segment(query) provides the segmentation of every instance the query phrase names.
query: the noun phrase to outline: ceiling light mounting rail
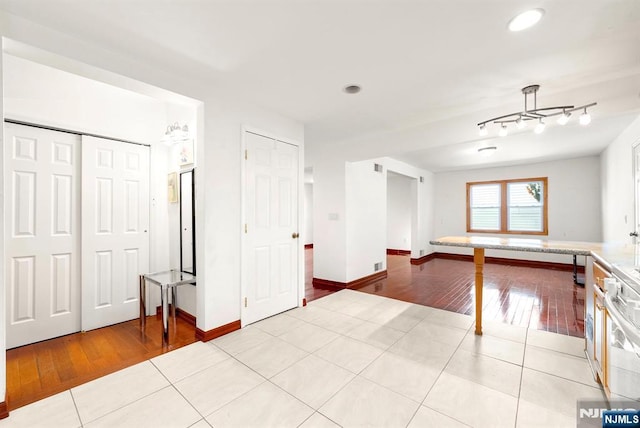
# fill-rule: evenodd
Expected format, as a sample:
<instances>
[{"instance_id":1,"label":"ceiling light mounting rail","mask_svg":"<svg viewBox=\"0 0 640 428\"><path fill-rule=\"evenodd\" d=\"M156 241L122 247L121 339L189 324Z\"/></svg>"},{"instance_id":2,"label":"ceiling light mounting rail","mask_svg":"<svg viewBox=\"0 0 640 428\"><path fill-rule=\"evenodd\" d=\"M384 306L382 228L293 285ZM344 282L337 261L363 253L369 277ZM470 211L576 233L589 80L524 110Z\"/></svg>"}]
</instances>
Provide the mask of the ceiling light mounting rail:
<instances>
[{"instance_id":1,"label":"ceiling light mounting rail","mask_svg":"<svg viewBox=\"0 0 640 428\"><path fill-rule=\"evenodd\" d=\"M545 119L558 116L558 123L564 125L568 122L572 113L576 111L582 111L579 121L581 125L586 125L590 123L591 119L587 109L596 105L596 102L578 106L572 105L565 105L550 107L537 108L537 93L540 87L538 84L524 87L521 91L524 96L524 111L511 113L485 120L477 124L481 136L489 135L487 125L493 123L499 126L499 136L506 136L508 132L507 124L515 124L518 129L525 128L528 121L538 121L534 131L537 133L543 132L545 125ZM533 108L529 108L529 98L533 99Z\"/></svg>"}]
</instances>

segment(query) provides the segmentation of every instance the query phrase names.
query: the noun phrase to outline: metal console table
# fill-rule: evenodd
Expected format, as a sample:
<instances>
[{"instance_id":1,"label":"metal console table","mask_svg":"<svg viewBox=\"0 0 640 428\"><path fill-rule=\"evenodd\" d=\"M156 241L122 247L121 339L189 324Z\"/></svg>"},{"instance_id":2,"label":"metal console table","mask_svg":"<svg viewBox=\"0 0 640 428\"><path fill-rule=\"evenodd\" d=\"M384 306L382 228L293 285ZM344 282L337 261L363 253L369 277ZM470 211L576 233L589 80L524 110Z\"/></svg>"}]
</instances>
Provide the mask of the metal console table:
<instances>
[{"instance_id":1,"label":"metal console table","mask_svg":"<svg viewBox=\"0 0 640 428\"><path fill-rule=\"evenodd\" d=\"M147 281L160 287L161 293L161 305L163 328L163 342L168 342L168 294L170 289L172 294L172 302L171 311L175 322L176 314L175 312L177 304L177 287L186 284L196 284L196 278L193 274L176 270L165 271L145 274L140 275L139 279L140 295L140 326L144 330L146 318L146 285Z\"/></svg>"}]
</instances>

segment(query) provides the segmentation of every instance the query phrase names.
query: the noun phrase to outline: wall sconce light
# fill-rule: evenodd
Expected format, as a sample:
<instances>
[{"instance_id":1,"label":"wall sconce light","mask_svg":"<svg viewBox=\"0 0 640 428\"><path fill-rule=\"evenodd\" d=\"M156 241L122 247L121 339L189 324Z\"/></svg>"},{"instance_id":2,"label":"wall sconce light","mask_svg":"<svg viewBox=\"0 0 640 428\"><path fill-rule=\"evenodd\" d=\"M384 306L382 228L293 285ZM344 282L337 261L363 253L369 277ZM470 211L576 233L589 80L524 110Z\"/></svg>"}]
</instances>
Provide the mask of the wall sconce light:
<instances>
[{"instance_id":1,"label":"wall sconce light","mask_svg":"<svg viewBox=\"0 0 640 428\"><path fill-rule=\"evenodd\" d=\"M188 126L185 124L181 127L177 121L172 125L168 125L165 133L162 140L166 145L170 146L189 139L189 133Z\"/></svg>"}]
</instances>

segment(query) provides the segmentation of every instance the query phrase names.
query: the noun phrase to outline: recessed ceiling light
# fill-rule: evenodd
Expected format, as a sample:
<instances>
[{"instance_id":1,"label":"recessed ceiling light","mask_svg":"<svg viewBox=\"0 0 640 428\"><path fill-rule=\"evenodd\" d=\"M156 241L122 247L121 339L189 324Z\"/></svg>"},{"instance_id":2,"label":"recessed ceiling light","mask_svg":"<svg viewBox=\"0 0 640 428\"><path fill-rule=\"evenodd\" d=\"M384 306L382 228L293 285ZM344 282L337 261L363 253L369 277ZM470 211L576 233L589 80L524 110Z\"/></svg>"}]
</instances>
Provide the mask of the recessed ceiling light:
<instances>
[{"instance_id":1,"label":"recessed ceiling light","mask_svg":"<svg viewBox=\"0 0 640 428\"><path fill-rule=\"evenodd\" d=\"M521 13L510 20L508 26L509 30L516 32L529 28L536 24L540 20L544 13L544 9L533 9Z\"/></svg>"},{"instance_id":2,"label":"recessed ceiling light","mask_svg":"<svg viewBox=\"0 0 640 428\"><path fill-rule=\"evenodd\" d=\"M361 91L361 87L357 85L349 85L343 88L344 92L348 93L349 94L355 94Z\"/></svg>"}]
</instances>

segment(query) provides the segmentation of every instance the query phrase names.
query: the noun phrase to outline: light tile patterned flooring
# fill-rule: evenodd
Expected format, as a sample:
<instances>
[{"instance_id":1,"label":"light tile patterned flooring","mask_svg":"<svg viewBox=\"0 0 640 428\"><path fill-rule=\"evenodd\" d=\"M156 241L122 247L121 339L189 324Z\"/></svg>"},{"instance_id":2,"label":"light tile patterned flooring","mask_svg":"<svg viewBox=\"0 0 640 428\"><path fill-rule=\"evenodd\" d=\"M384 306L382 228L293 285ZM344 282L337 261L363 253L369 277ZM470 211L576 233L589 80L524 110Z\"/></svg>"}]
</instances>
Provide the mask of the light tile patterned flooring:
<instances>
[{"instance_id":1,"label":"light tile patterned flooring","mask_svg":"<svg viewBox=\"0 0 640 428\"><path fill-rule=\"evenodd\" d=\"M473 319L469 316L350 290L343 290L207 343L198 342L13 411L8 419L0 420L0 427L226 427L344 427L367 426L396 427L564 427L575 427L576 400L581 399L603 399L603 394L593 379L583 352L583 339L494 322L485 323L483 336L474 336Z\"/></svg>"}]
</instances>

